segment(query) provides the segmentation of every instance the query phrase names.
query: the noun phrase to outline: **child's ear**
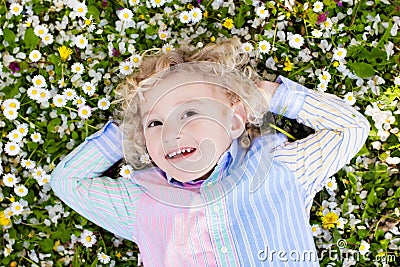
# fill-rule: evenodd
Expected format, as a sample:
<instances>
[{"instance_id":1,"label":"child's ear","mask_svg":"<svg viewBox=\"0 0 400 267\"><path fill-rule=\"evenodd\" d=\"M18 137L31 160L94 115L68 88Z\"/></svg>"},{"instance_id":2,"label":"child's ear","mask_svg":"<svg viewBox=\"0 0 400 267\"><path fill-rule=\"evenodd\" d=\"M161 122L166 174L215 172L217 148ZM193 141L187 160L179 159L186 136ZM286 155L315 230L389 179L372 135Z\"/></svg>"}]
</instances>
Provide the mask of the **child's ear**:
<instances>
[{"instance_id":1,"label":"child's ear","mask_svg":"<svg viewBox=\"0 0 400 267\"><path fill-rule=\"evenodd\" d=\"M243 103L239 101L233 105L232 109L233 111L231 119L231 123L229 131L232 139L236 139L236 138L240 137L245 130L245 124L247 120L247 117L245 109Z\"/></svg>"}]
</instances>

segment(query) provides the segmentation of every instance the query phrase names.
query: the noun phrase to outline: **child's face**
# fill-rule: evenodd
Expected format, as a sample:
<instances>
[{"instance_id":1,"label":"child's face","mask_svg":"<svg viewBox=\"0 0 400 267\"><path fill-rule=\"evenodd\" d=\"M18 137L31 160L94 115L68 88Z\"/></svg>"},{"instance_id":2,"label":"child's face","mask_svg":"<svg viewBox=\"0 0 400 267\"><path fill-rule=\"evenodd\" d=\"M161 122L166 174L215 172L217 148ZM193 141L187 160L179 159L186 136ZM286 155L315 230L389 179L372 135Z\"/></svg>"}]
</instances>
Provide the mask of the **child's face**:
<instances>
[{"instance_id":1,"label":"child's face","mask_svg":"<svg viewBox=\"0 0 400 267\"><path fill-rule=\"evenodd\" d=\"M145 100L140 103L140 109L143 121L144 133L146 145L149 155L158 167L179 181L183 182L207 178L221 156L229 147L233 139L239 137L244 131L245 112L243 106L240 102L232 108L222 88L202 82L192 82L182 85L178 85L176 79L168 77L155 87L143 93Z\"/></svg>"}]
</instances>

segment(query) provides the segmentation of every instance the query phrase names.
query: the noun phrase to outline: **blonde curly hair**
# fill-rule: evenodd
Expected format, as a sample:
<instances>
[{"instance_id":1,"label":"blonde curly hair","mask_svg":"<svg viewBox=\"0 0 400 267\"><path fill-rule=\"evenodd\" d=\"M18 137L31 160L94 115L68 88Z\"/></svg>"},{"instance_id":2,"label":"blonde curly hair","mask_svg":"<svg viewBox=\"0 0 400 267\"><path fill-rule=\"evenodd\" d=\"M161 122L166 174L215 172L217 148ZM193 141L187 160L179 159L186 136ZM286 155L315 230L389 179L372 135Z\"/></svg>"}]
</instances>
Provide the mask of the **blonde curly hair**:
<instances>
[{"instance_id":1,"label":"blonde curly hair","mask_svg":"<svg viewBox=\"0 0 400 267\"><path fill-rule=\"evenodd\" d=\"M247 54L241 51L241 41L237 38L233 38L214 44L207 45L203 49L196 51L191 50L187 47L183 47L164 53L155 54L144 59L140 67L139 71L127 77L117 86L116 93L117 100L121 105L119 116L123 119L123 123L121 127L124 135L123 142L125 160L136 169L141 169L147 166L140 158L146 154L146 150L143 126L139 105L140 101L144 99L143 92L150 90L156 83L172 73L175 68L180 64L189 63L196 63L191 67L185 66L185 72L191 73L196 73L202 65L201 63L212 63L206 68L212 68L204 71L209 76L214 76L223 87L228 88L224 90L231 105L236 104L239 100L243 102L247 116L246 131L240 138L243 146L248 147L252 139L261 134L260 127L263 123L263 119L268 110L268 104L271 97L255 85L260 81L260 77L249 65L249 58Z\"/></svg>"}]
</instances>

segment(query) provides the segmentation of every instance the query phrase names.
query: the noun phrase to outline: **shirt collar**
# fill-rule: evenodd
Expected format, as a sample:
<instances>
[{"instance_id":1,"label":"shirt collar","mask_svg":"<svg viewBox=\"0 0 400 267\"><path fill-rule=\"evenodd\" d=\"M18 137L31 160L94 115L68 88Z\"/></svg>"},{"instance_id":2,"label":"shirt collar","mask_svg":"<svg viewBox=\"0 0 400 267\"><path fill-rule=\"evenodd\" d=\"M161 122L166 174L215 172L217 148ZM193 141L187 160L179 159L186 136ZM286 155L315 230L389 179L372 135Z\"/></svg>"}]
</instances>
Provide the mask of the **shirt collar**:
<instances>
[{"instance_id":1,"label":"shirt collar","mask_svg":"<svg viewBox=\"0 0 400 267\"><path fill-rule=\"evenodd\" d=\"M176 180L172 177L166 173L165 174L169 184L176 186L185 188L190 187L200 187L204 183L213 183L222 179L230 173L230 170L234 169L243 159L245 155L246 150L242 146L239 139L234 139L231 144L229 148L222 154L217 163L212 173L206 180L192 181L187 182L183 183Z\"/></svg>"}]
</instances>

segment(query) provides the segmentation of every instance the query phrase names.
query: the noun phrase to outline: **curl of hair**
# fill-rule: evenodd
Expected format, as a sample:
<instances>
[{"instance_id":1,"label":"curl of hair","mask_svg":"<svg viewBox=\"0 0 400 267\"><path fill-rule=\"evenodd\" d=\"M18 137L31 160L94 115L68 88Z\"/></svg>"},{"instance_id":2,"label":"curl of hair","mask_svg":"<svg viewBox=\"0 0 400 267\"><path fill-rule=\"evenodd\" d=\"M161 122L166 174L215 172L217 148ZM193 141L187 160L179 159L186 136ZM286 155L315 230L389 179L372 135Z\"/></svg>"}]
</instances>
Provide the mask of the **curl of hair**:
<instances>
[{"instance_id":1,"label":"curl of hair","mask_svg":"<svg viewBox=\"0 0 400 267\"><path fill-rule=\"evenodd\" d=\"M140 100L144 98L143 94L146 90L150 90L152 86L143 86L153 75L172 68L171 67L184 63L195 62L211 62L230 67L232 72L221 71L217 69L214 70L215 74L227 88L233 88L233 90L225 90L226 94L232 105L240 100L243 102L247 115L246 130L247 134L241 135L251 140L260 135L260 127L264 115L268 110L266 103L269 103L270 97L260 90L254 83L258 83L260 79L259 75L249 66L249 58L247 54L241 51L241 41L237 38L232 38L215 44L211 44L198 51L193 51L186 47L182 47L166 53L160 53L146 57L141 64L139 71L127 77L117 86L116 93L117 101L121 104L120 115L123 119L122 130L124 135L123 142L125 160L136 169L140 169L146 167L145 163L141 162L141 158L146 152L142 121L139 108ZM246 79L237 76L237 70L245 75Z\"/></svg>"}]
</instances>

